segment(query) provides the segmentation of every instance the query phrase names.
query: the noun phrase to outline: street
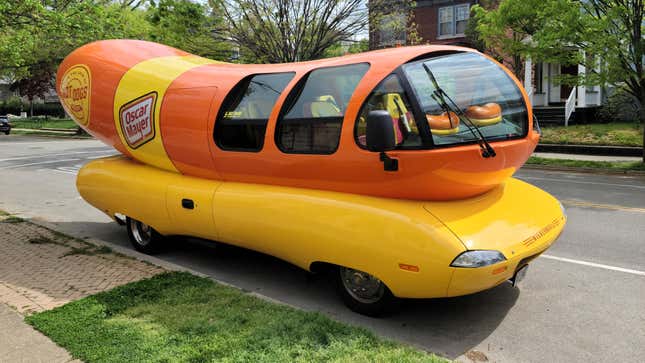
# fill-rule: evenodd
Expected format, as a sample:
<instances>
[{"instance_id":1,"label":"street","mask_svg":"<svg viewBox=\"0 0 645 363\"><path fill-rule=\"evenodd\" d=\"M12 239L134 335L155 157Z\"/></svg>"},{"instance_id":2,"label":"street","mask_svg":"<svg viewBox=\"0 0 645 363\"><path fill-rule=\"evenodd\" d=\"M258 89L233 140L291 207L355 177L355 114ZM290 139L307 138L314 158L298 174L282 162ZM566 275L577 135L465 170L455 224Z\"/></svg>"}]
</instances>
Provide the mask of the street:
<instances>
[{"instance_id":1,"label":"street","mask_svg":"<svg viewBox=\"0 0 645 363\"><path fill-rule=\"evenodd\" d=\"M522 169L515 176L549 192L561 200L567 210L568 223L558 242L543 256L533 262L520 290L506 283L486 292L460 298L403 301L400 313L381 319L368 318L349 311L336 296L330 282L323 278L310 278L299 269L272 257L234 248L223 248L207 242L176 239L174 245L156 257L193 269L237 286L307 310L320 311L335 319L366 327L383 336L405 342L450 358L465 361L486 356L490 362L597 362L640 361L645 354L645 176L622 176ZM80 238L93 237L124 246L130 245L125 229L83 201L75 189L75 174L83 164L93 159L115 154L114 150L95 140L64 140L30 137L0 137L0 209L28 218L39 218L57 225L60 231ZM532 206L526 205L529 214Z\"/></svg>"}]
</instances>

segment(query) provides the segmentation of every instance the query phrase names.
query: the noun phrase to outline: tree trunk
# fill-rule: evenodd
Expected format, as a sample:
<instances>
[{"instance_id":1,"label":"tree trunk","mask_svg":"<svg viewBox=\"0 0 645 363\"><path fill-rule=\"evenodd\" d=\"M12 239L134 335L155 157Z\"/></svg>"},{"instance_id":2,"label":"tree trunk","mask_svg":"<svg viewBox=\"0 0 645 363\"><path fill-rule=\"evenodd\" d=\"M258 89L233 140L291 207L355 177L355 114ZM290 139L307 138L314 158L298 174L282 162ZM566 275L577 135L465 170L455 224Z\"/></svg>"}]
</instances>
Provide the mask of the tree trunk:
<instances>
[{"instance_id":1,"label":"tree trunk","mask_svg":"<svg viewBox=\"0 0 645 363\"><path fill-rule=\"evenodd\" d=\"M643 163L645 163L645 105L641 101L640 106L639 115L640 123L643 127Z\"/></svg>"},{"instance_id":2,"label":"tree trunk","mask_svg":"<svg viewBox=\"0 0 645 363\"><path fill-rule=\"evenodd\" d=\"M641 98L642 99L638 100L638 121L643 127L643 163L645 163L645 102L642 98L645 95L641 94Z\"/></svg>"},{"instance_id":3,"label":"tree trunk","mask_svg":"<svg viewBox=\"0 0 645 363\"><path fill-rule=\"evenodd\" d=\"M645 87L641 87L640 92L636 94L640 95L637 99L639 107L639 123L643 128L643 156L642 160L644 164L645 162Z\"/></svg>"}]
</instances>

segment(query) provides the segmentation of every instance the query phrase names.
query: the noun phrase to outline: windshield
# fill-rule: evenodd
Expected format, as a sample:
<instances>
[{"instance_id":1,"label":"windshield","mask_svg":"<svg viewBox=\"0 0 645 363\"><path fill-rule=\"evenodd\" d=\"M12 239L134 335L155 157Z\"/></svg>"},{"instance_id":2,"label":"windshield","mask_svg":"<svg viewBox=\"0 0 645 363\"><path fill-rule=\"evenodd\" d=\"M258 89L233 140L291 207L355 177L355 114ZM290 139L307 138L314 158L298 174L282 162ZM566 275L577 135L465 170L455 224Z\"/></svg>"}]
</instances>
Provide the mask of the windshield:
<instances>
[{"instance_id":1,"label":"windshield","mask_svg":"<svg viewBox=\"0 0 645 363\"><path fill-rule=\"evenodd\" d=\"M403 70L427 119L435 145L459 144L477 141L477 137L467 126L478 127L488 141L521 137L526 134L528 125L528 114L521 92L515 83L501 67L483 56L475 53L454 53L421 60L404 65ZM461 111L456 113L450 110L433 98L433 94L436 89L432 82L430 72L435 76L438 85L456 104ZM458 116L462 113L467 117Z\"/></svg>"}]
</instances>

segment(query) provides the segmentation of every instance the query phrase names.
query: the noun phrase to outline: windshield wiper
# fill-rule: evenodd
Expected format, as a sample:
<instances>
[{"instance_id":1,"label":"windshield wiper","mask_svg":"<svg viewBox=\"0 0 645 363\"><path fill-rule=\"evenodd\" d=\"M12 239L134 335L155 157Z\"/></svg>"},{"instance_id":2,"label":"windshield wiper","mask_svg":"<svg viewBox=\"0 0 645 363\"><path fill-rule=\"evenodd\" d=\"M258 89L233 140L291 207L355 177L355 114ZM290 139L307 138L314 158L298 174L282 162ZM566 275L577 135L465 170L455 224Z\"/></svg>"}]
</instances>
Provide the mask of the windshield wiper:
<instances>
[{"instance_id":1,"label":"windshield wiper","mask_svg":"<svg viewBox=\"0 0 645 363\"><path fill-rule=\"evenodd\" d=\"M479 128L472 122L450 97L439 85L433 73L424 62L422 65L435 88L432 96L447 114L450 120L450 111L454 112L460 117L464 118L467 122L465 123L469 130L477 140L482 152L482 156L486 158L496 156L496 152L486 139ZM446 102L446 98L451 102L452 107Z\"/></svg>"}]
</instances>

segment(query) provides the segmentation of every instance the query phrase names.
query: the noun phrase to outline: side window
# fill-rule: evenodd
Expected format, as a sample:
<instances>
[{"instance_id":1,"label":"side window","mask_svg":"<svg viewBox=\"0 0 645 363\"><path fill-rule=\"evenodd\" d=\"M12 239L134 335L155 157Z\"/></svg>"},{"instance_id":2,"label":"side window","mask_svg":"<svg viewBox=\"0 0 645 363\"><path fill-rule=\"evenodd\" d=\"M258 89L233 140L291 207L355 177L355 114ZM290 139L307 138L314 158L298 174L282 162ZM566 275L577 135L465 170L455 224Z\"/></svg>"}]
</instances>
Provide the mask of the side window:
<instances>
[{"instance_id":1,"label":"side window","mask_svg":"<svg viewBox=\"0 0 645 363\"><path fill-rule=\"evenodd\" d=\"M217 145L224 150L249 151L258 151L262 149L268 119L276 101L285 87L294 77L294 73L257 74L246 78L233 88L224 101L215 124L214 139Z\"/></svg>"},{"instance_id":2,"label":"side window","mask_svg":"<svg viewBox=\"0 0 645 363\"><path fill-rule=\"evenodd\" d=\"M409 148L419 148L422 144L417 125L413 115L408 95L405 92L397 75L391 74L380 83L374 90L362 108L355 126L356 140L360 147L366 148L366 121L368 113L374 110L384 110L389 112L395 127L396 135L397 147L402 149Z\"/></svg>"},{"instance_id":3,"label":"side window","mask_svg":"<svg viewBox=\"0 0 645 363\"><path fill-rule=\"evenodd\" d=\"M276 143L280 150L286 153L330 154L338 148L343 117L354 90L370 66L366 63L318 69L310 72L290 96L276 125Z\"/></svg>"}]
</instances>

